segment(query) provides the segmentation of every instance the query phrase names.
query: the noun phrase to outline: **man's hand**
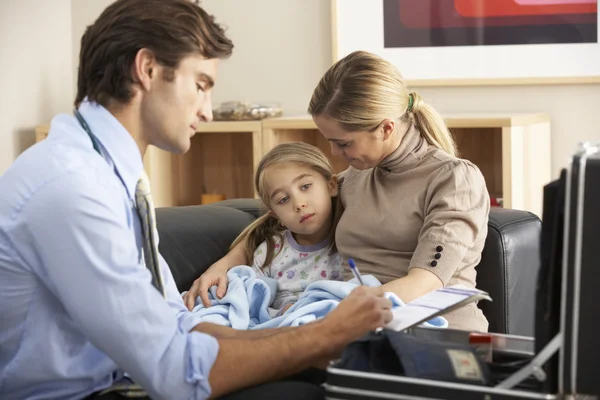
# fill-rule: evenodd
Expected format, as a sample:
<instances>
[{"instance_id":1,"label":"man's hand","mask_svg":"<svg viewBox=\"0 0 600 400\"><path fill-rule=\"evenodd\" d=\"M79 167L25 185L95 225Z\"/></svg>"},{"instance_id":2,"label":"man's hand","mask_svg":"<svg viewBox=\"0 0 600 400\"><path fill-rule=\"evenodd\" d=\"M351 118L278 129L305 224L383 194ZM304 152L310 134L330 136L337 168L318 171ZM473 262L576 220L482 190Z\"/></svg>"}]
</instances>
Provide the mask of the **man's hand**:
<instances>
[{"instance_id":1,"label":"man's hand","mask_svg":"<svg viewBox=\"0 0 600 400\"><path fill-rule=\"evenodd\" d=\"M383 297L383 291L379 288L371 288L362 286L355 289L332 311L325 318L297 327L278 328L248 338L249 332L241 332L231 335L229 328L217 329L213 326L201 324L193 329L217 335L220 347L218 356L210 374L210 382L215 398L244 387L282 378L311 366L325 367L330 360L339 356L346 345L370 332L385 325L392 320L391 302ZM219 335L219 331L223 331L223 335Z\"/></svg>"},{"instance_id":2,"label":"man's hand","mask_svg":"<svg viewBox=\"0 0 600 400\"><path fill-rule=\"evenodd\" d=\"M332 311L323 319L336 339L333 343L338 346L335 350L340 350L350 342L359 338L371 331L373 331L388 324L393 318L391 310L392 302L383 296L383 291L379 288L373 288L364 286L360 286L355 289Z\"/></svg>"}]
</instances>

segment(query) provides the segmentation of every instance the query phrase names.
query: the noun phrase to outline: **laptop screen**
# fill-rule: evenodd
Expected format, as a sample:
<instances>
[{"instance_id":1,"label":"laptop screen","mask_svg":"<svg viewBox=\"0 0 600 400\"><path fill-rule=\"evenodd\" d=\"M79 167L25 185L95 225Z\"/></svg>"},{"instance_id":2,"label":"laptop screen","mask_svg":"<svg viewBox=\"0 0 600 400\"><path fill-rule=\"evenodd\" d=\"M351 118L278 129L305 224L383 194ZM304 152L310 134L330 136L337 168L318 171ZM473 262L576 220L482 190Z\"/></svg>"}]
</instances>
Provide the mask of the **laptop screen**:
<instances>
[{"instance_id":1,"label":"laptop screen","mask_svg":"<svg viewBox=\"0 0 600 400\"><path fill-rule=\"evenodd\" d=\"M542 231L541 230L540 257L541 263L538 278L536 292L535 342L536 354L540 352L560 330L561 308L561 289L562 283L564 219L566 183L566 170L562 170L559 178L549 183L544 187L543 196ZM546 364L544 368L548 378L544 384L544 391L555 393L558 386L558 351Z\"/></svg>"}]
</instances>

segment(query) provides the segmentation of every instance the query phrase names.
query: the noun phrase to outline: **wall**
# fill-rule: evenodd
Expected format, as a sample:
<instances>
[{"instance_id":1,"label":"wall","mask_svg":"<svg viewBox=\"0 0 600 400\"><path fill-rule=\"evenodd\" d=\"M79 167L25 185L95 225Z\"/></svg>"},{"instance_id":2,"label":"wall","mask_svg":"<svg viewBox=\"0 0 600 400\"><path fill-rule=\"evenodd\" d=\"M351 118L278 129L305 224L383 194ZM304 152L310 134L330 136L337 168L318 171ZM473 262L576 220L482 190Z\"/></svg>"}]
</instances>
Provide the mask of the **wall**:
<instances>
[{"instance_id":1,"label":"wall","mask_svg":"<svg viewBox=\"0 0 600 400\"><path fill-rule=\"evenodd\" d=\"M0 86L1 90L0 95L0 174L4 172L21 152L34 143L34 129L37 124L48 123L54 114L61 112L68 112L71 108L73 87L72 82L73 72L71 58L71 0L54 0L50 1L28 0L1 0L0 5Z\"/></svg>"},{"instance_id":2,"label":"wall","mask_svg":"<svg viewBox=\"0 0 600 400\"><path fill-rule=\"evenodd\" d=\"M80 42L81 38L85 31L88 25L92 24L95 20L107 6L111 4L114 0L71 0L72 18L71 17L72 40L72 51L73 79L73 86L74 90L73 97L75 96L77 88L77 75L79 62Z\"/></svg>"},{"instance_id":3,"label":"wall","mask_svg":"<svg viewBox=\"0 0 600 400\"><path fill-rule=\"evenodd\" d=\"M322 75L330 65L331 53L329 0L256 0L250 1L228 0L204 0L200 3L221 22L228 26L228 33L235 46L234 53L231 58L223 62L219 74L219 81L215 88L214 103L231 100L256 101L277 101L282 103L286 114L294 115L306 112L312 91Z\"/></svg>"}]
</instances>

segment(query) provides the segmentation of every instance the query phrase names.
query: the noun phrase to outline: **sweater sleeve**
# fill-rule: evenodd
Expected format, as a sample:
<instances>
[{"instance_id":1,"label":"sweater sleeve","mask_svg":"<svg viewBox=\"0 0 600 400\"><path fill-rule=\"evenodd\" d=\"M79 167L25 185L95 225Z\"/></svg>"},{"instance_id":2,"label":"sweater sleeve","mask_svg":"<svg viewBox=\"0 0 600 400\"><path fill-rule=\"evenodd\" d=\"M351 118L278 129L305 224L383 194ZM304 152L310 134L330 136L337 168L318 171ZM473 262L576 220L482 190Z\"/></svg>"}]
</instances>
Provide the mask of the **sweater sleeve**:
<instances>
[{"instance_id":1,"label":"sweater sleeve","mask_svg":"<svg viewBox=\"0 0 600 400\"><path fill-rule=\"evenodd\" d=\"M466 253L473 247L485 239L490 208L490 199L484 178L479 169L469 161L459 159L452 162L442 168L432 179L426 192L423 226L419 234L419 241L408 268L423 268L435 274L445 286L456 271L461 268Z\"/></svg>"}]
</instances>

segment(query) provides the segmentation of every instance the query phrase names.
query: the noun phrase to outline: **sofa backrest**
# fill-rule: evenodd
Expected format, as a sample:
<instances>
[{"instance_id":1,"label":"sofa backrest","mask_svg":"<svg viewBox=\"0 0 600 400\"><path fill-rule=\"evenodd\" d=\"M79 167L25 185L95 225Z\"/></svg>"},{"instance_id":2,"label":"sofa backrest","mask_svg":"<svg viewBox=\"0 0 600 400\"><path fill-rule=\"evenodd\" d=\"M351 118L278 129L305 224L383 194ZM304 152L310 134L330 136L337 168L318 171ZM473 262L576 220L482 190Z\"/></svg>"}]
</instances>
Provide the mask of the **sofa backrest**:
<instances>
[{"instance_id":1,"label":"sofa backrest","mask_svg":"<svg viewBox=\"0 0 600 400\"><path fill-rule=\"evenodd\" d=\"M201 206L171 207L156 209L157 227L159 234L159 252L168 263L180 292L188 290L192 284L207 268L226 254L231 244L242 230L257 218L249 213L232 208L207 205Z\"/></svg>"}]
</instances>

